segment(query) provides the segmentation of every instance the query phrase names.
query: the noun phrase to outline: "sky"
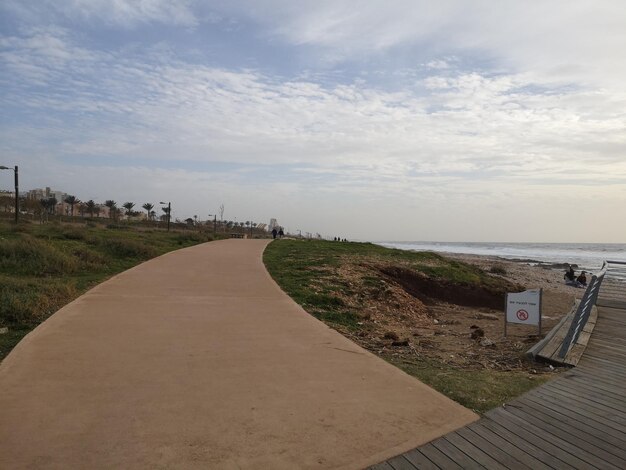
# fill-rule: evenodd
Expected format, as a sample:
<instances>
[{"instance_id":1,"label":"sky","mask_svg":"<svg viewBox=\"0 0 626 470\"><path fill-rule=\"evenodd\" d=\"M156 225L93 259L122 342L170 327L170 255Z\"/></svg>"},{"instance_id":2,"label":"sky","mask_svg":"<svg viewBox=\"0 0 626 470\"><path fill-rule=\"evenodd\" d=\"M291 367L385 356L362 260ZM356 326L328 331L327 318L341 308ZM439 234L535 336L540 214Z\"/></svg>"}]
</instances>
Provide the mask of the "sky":
<instances>
[{"instance_id":1,"label":"sky","mask_svg":"<svg viewBox=\"0 0 626 470\"><path fill-rule=\"evenodd\" d=\"M206 219L224 204L224 220L267 222L273 217L288 230L374 241L626 242L626 10L621 0L486 1L354 0L215 0L0 0L0 165L20 167L20 190L49 186L86 200L146 203L171 202L173 217ZM0 189L12 189L12 173L0 171Z\"/></svg>"}]
</instances>

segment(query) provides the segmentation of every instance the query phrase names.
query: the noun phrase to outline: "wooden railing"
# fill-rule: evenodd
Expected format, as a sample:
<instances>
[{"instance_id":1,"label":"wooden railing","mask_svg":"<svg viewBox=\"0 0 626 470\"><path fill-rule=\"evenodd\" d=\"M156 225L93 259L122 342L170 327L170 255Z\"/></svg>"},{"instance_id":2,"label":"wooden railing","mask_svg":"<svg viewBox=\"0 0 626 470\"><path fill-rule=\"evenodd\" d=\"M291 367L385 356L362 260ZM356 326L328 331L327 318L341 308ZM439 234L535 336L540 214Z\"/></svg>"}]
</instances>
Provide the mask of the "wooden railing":
<instances>
[{"instance_id":1,"label":"wooden railing","mask_svg":"<svg viewBox=\"0 0 626 470\"><path fill-rule=\"evenodd\" d=\"M567 334L558 353L558 357L564 359L574 343L575 344L588 319L593 307L596 303L600 289L608 268L608 263L604 262L601 270L598 275L593 275L575 314Z\"/></svg>"}]
</instances>

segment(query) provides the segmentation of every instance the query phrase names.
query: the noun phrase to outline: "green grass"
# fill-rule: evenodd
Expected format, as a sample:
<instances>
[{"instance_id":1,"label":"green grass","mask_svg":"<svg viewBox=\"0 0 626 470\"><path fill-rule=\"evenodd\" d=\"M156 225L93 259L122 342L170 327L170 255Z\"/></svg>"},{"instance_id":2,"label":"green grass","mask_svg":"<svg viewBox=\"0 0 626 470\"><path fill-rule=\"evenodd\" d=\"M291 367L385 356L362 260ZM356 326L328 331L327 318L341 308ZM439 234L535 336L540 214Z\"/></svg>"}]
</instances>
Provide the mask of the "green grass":
<instances>
[{"instance_id":1,"label":"green grass","mask_svg":"<svg viewBox=\"0 0 626 470\"><path fill-rule=\"evenodd\" d=\"M367 305L368 300L383 293L384 285L381 275L374 269L362 279L363 289L353 298L360 299L360 304L348 308L339 296L343 294L350 294L352 289L338 273L338 268L349 259L351 263L369 266L386 265L412 269L428 276L457 284L502 289L505 282L489 275L477 267L451 260L431 252L411 252L387 248L368 243L349 243L306 240L280 240L270 244L264 252L264 262L271 275L284 291L312 315L341 332L349 332L351 337L359 337L358 333L368 328L367 322L361 313ZM412 375L416 377L457 402L480 413L484 412L509 400L538 385L545 380L522 371L466 370L453 367L433 359L421 358L408 362L392 357L380 356Z\"/></svg>"},{"instance_id":2,"label":"green grass","mask_svg":"<svg viewBox=\"0 0 626 470\"><path fill-rule=\"evenodd\" d=\"M360 317L360 308L363 304L352 310L346 309L338 294L352 295L351 287L344 284L335 272L345 258L349 258L357 263L374 264L392 264L410 268L435 278L445 279L457 283L475 285L494 285L501 281L494 279L476 267L451 260L432 252L414 252L387 248L370 243L356 243L334 242L319 240L280 240L269 245L264 254L264 262L271 275L286 293L313 315L328 323L357 328ZM364 279L365 285L374 290L382 287L381 278L371 275Z\"/></svg>"},{"instance_id":3,"label":"green grass","mask_svg":"<svg viewBox=\"0 0 626 470\"><path fill-rule=\"evenodd\" d=\"M195 232L168 232L161 230L138 229L128 226L107 228L93 223L86 225L81 224L63 225L55 223L41 225L25 223L16 226L6 222L0 222L0 327L9 327L9 333L0 334L0 359L6 356L22 337L60 308L93 286L116 274L147 260L173 250L212 240L212 235Z\"/></svg>"},{"instance_id":4,"label":"green grass","mask_svg":"<svg viewBox=\"0 0 626 470\"><path fill-rule=\"evenodd\" d=\"M385 357L386 360L462 405L478 413L482 413L499 406L543 383L549 379L545 376L531 375L523 371L509 371L505 372L489 370L466 370L450 366L431 359L422 359L414 361L406 361L395 358Z\"/></svg>"}]
</instances>

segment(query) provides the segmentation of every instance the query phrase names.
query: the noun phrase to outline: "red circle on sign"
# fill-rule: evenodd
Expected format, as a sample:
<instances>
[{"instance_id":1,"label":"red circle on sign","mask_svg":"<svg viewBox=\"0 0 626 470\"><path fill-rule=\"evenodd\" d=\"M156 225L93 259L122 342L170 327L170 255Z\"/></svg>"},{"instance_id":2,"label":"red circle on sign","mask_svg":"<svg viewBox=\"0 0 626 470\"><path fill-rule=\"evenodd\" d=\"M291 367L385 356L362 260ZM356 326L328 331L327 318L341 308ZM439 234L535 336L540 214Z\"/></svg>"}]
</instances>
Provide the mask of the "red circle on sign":
<instances>
[{"instance_id":1,"label":"red circle on sign","mask_svg":"<svg viewBox=\"0 0 626 470\"><path fill-rule=\"evenodd\" d=\"M527 320L529 316L528 312L522 309L523 310L518 310L516 314L517 318L522 321L526 321Z\"/></svg>"}]
</instances>

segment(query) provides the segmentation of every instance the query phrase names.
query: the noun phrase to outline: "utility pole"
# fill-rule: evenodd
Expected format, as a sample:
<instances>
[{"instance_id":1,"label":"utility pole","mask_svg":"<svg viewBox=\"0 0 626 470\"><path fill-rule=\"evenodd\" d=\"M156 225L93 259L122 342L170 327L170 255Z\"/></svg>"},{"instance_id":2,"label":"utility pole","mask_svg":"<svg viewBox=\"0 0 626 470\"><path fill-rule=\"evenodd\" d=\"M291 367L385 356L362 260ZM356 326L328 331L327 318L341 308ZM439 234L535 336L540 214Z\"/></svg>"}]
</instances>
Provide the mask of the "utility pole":
<instances>
[{"instance_id":1,"label":"utility pole","mask_svg":"<svg viewBox=\"0 0 626 470\"><path fill-rule=\"evenodd\" d=\"M13 169L14 171L15 198L15 223L17 224L19 220L19 195L18 172L18 167L17 165L13 168L4 166L0 166L0 170L9 170Z\"/></svg>"},{"instance_id":2,"label":"utility pole","mask_svg":"<svg viewBox=\"0 0 626 470\"><path fill-rule=\"evenodd\" d=\"M213 215L209 214L208 216L210 217L213 216L214 218L214 237L216 234L216 220L217 214Z\"/></svg>"},{"instance_id":3,"label":"utility pole","mask_svg":"<svg viewBox=\"0 0 626 470\"><path fill-rule=\"evenodd\" d=\"M167 230L169 233L170 229L171 209L171 202L168 202L167 221ZM160 204L165 204L165 202L160 202Z\"/></svg>"}]
</instances>

